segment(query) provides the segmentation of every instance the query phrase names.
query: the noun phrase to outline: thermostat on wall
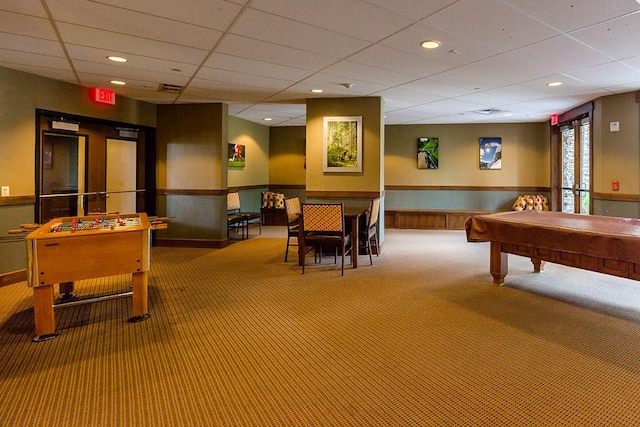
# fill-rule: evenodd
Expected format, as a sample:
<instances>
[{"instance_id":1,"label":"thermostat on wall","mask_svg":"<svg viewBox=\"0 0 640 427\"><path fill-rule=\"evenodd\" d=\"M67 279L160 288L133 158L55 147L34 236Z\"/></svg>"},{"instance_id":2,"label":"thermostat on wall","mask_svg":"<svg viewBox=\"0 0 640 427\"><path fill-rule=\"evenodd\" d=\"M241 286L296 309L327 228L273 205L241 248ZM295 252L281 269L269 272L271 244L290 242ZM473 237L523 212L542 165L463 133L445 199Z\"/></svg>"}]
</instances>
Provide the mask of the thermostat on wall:
<instances>
[{"instance_id":1,"label":"thermostat on wall","mask_svg":"<svg viewBox=\"0 0 640 427\"><path fill-rule=\"evenodd\" d=\"M619 126L619 122L617 121L613 122L610 122L610 132L617 132L620 130Z\"/></svg>"}]
</instances>

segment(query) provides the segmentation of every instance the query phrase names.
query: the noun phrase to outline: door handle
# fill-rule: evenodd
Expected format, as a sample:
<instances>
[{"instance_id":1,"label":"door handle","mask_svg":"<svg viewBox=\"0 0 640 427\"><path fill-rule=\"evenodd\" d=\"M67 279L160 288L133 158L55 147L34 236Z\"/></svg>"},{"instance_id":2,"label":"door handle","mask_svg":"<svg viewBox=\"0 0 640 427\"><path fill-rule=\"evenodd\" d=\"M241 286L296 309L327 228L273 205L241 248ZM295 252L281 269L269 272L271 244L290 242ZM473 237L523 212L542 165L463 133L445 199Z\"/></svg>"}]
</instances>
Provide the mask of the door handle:
<instances>
[{"instance_id":1,"label":"door handle","mask_svg":"<svg viewBox=\"0 0 640 427\"><path fill-rule=\"evenodd\" d=\"M575 184L574 190L574 194L577 196L579 196L581 192L586 192L590 191L586 188L582 188L579 184Z\"/></svg>"}]
</instances>

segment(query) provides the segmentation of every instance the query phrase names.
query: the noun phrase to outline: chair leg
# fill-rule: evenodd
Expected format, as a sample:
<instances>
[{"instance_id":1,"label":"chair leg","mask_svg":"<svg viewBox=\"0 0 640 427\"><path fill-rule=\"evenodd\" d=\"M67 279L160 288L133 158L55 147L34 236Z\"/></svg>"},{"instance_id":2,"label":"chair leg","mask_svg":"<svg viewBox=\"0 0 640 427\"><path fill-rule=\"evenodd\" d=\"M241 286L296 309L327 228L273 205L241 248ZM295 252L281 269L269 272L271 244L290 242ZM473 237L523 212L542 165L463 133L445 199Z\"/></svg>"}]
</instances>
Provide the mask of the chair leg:
<instances>
[{"instance_id":1,"label":"chair leg","mask_svg":"<svg viewBox=\"0 0 640 427\"><path fill-rule=\"evenodd\" d=\"M371 266L372 264L372 254L371 241L369 237L366 242L366 250L369 256L370 262Z\"/></svg>"},{"instance_id":2,"label":"chair leg","mask_svg":"<svg viewBox=\"0 0 640 427\"><path fill-rule=\"evenodd\" d=\"M378 235L374 234L373 237L375 244L376 252L376 256L379 257L379 248L377 236Z\"/></svg>"},{"instance_id":3,"label":"chair leg","mask_svg":"<svg viewBox=\"0 0 640 427\"><path fill-rule=\"evenodd\" d=\"M288 235L287 240L285 255L285 261L286 263L288 258L288 254L290 243L290 235L289 237Z\"/></svg>"}]
</instances>

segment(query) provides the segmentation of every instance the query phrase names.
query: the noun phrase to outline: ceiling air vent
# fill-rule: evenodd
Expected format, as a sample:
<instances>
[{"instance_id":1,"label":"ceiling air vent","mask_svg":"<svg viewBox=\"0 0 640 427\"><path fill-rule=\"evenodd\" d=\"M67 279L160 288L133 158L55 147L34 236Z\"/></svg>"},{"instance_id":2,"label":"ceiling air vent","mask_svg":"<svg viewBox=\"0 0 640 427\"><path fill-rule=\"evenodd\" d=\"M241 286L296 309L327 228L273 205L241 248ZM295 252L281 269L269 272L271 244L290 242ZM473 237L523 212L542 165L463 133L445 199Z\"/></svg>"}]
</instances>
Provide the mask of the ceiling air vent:
<instances>
[{"instance_id":1,"label":"ceiling air vent","mask_svg":"<svg viewBox=\"0 0 640 427\"><path fill-rule=\"evenodd\" d=\"M501 113L504 111L497 109L486 109L482 110L479 110L473 111L478 114L489 115L494 114Z\"/></svg>"},{"instance_id":2,"label":"ceiling air vent","mask_svg":"<svg viewBox=\"0 0 640 427\"><path fill-rule=\"evenodd\" d=\"M159 89L157 89L161 92L172 93L178 93L182 90L182 86L167 84L160 84Z\"/></svg>"}]
</instances>

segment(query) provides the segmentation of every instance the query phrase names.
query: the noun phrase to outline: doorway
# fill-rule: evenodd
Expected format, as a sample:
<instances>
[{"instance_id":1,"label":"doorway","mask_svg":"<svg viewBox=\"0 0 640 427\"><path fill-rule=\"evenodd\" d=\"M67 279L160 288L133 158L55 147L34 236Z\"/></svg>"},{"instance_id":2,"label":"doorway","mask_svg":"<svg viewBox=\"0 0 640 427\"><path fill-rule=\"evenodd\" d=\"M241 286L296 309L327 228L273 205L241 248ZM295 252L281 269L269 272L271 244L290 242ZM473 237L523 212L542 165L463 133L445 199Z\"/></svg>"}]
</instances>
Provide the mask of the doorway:
<instances>
[{"instance_id":1,"label":"doorway","mask_svg":"<svg viewBox=\"0 0 640 427\"><path fill-rule=\"evenodd\" d=\"M81 116L69 115L43 110L36 110L37 137L36 146L36 185L35 222L45 223L55 218L87 215L109 212L128 213L145 212L150 215L155 215L155 129Z\"/></svg>"},{"instance_id":2,"label":"doorway","mask_svg":"<svg viewBox=\"0 0 640 427\"><path fill-rule=\"evenodd\" d=\"M116 139L107 139L106 172L106 212L132 213L136 212L136 186L137 142L132 140Z\"/></svg>"},{"instance_id":3,"label":"doorway","mask_svg":"<svg viewBox=\"0 0 640 427\"><path fill-rule=\"evenodd\" d=\"M591 143L593 116L593 103L589 102L559 115L556 123L552 123L550 128L551 184L551 210L569 213L592 214L592 167L593 163Z\"/></svg>"},{"instance_id":4,"label":"doorway","mask_svg":"<svg viewBox=\"0 0 640 427\"><path fill-rule=\"evenodd\" d=\"M591 214L591 141L590 122L589 117L582 117L560 127L561 139L561 174L562 178L561 193L561 204L562 212L570 213Z\"/></svg>"},{"instance_id":5,"label":"doorway","mask_svg":"<svg viewBox=\"0 0 640 427\"><path fill-rule=\"evenodd\" d=\"M41 176L40 181L40 201L41 223L57 217L84 215L83 198L85 179L86 150L85 137L81 135L60 134L45 132L42 139L40 162Z\"/></svg>"}]
</instances>

